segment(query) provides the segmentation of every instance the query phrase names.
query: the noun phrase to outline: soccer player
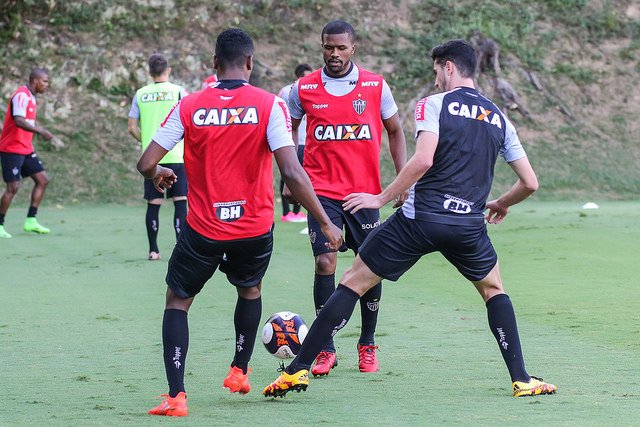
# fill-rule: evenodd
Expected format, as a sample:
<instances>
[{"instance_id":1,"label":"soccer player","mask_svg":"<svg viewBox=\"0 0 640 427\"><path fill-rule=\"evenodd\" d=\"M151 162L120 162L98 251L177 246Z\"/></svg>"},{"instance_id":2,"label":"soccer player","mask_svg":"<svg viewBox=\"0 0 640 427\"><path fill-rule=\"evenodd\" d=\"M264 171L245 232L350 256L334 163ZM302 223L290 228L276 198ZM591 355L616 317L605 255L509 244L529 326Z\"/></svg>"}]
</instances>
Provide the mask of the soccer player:
<instances>
[{"instance_id":1,"label":"soccer player","mask_svg":"<svg viewBox=\"0 0 640 427\"><path fill-rule=\"evenodd\" d=\"M345 196L355 192L381 192L380 155L383 128L387 131L391 155L397 172L406 164L406 144L397 106L388 85L381 76L359 67L351 60L356 50L356 33L349 23L337 20L326 24L321 33L324 67L301 79L292 87L289 102L292 119L294 140L303 115L307 117L304 167L310 178L316 192L334 224L346 230L345 245L356 253L367 235L381 223L378 209L363 209L356 213L344 212L341 205ZM335 289L335 273L337 265L337 252L328 249L323 238L318 232L319 228L315 216L308 215L308 231L315 260L314 299L316 312L320 311ZM360 298L362 327L357 347L359 355L359 369L363 372L377 372L378 366L374 337L382 289L381 284L377 284ZM318 356L312 371L313 375L327 375L337 362L333 340L329 339ZM399 197L399 204L406 198L406 194Z\"/></svg>"},{"instance_id":2,"label":"soccer player","mask_svg":"<svg viewBox=\"0 0 640 427\"><path fill-rule=\"evenodd\" d=\"M188 412L184 384L185 360L189 343L187 313L194 299L219 266L238 293L234 316L235 336L235 354L228 374L222 384L232 392L249 393L248 365L252 354L261 316L261 283L272 253L274 208L272 152L283 177L295 196L318 220L330 248L338 248L342 243L341 230L332 224L314 193L310 181L298 161L291 133L288 110L284 101L274 95L247 84L253 67L253 41L244 31L235 28L223 31L217 38L214 59L214 65L220 81L213 86L183 98L172 111L139 160L137 169L146 177L153 180L159 192L176 184L176 174L170 169L157 164L183 137L185 146L185 166L190 185L188 196L190 208L185 226L174 249L168 266L166 303L162 327L165 366L169 389L166 399L149 413L155 415L186 416Z\"/></svg>"},{"instance_id":3,"label":"soccer player","mask_svg":"<svg viewBox=\"0 0 640 427\"><path fill-rule=\"evenodd\" d=\"M183 97L187 95L187 91L181 86L168 82L171 70L166 57L162 54L156 53L150 56L148 60L149 73L153 82L139 89L134 96L129 114L128 129L131 135L140 142L143 152L149 144L153 136L173 106ZM176 240L183 226L187 212L187 181L184 169L183 150L183 143L179 142L159 163L173 170L178 178L176 184L166 192L166 196L173 198L174 208L174 227ZM159 212L165 195L155 189L152 181L147 179L144 183L144 197L147 201L147 207L145 221L149 246L148 260L159 260L161 257L157 241L159 226Z\"/></svg>"},{"instance_id":4,"label":"soccer player","mask_svg":"<svg viewBox=\"0 0 640 427\"><path fill-rule=\"evenodd\" d=\"M37 95L46 92L49 86L49 79L48 74L43 68L35 68L30 72L28 84L20 87L13 93L9 102L3 128L0 137L0 157L3 179L7 185L0 199L0 238L12 238L11 234L5 230L4 225L5 216L11 204L21 185L21 177L29 177L35 182L26 219L23 226L24 231L40 234L48 234L51 230L39 224L36 218L37 212L49 182L49 178L40 159L35 151L32 140L35 132L56 147L64 147L63 143L49 131L36 123Z\"/></svg>"},{"instance_id":5,"label":"soccer player","mask_svg":"<svg viewBox=\"0 0 640 427\"><path fill-rule=\"evenodd\" d=\"M338 287L313 324L298 355L275 382L263 389L264 396L282 396L292 389L305 390L308 384L308 368L326 340L347 323L359 297L383 278L395 281L424 255L438 251L466 278L473 283L486 305L489 326L495 337L511 377L514 397L555 393L556 387L528 374L524 362L512 303L504 291L496 253L487 234L485 219L492 224L499 224L508 213L509 207L524 200L538 188L538 181L513 126L496 105L475 90L473 78L476 62L475 49L464 40L451 40L432 49L433 68L437 87L445 92L419 100L415 111L417 146L415 154L391 184L379 194L354 193L346 197L343 209L356 213L365 208L379 208L410 187L410 196L401 209L369 235L350 269L345 272ZM517 182L497 199L487 202L493 178L494 164L499 154L506 160L517 176Z\"/></svg>"},{"instance_id":6,"label":"soccer player","mask_svg":"<svg viewBox=\"0 0 640 427\"><path fill-rule=\"evenodd\" d=\"M208 87L213 84L215 84L218 80L218 78L216 74L215 73L211 75L210 75L203 80L201 87L201 89L204 89Z\"/></svg>"},{"instance_id":7,"label":"soccer player","mask_svg":"<svg viewBox=\"0 0 640 427\"><path fill-rule=\"evenodd\" d=\"M282 194L284 187L284 182L281 178L280 183L280 189L282 204L282 212L281 221L286 222L306 222L306 215L301 210L301 206L298 202L293 204L293 208L291 211L289 200ZM298 129L297 150L298 158L301 164L303 163L306 134L304 130L306 126L306 117L303 117ZM310 74L313 70L310 65L304 63L297 65L294 71L295 75L298 79ZM278 92L278 96L287 102L288 102L289 94L293 85L291 84L285 86Z\"/></svg>"}]
</instances>

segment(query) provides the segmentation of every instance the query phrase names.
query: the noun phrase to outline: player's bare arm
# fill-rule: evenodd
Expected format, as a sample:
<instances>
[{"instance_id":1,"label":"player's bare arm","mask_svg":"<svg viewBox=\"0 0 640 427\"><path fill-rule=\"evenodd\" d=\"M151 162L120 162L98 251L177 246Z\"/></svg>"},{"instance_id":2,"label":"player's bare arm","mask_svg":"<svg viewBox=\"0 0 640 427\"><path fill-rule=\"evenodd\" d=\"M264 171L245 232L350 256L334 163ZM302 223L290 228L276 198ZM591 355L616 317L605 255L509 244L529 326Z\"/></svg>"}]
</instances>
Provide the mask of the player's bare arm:
<instances>
[{"instance_id":1,"label":"player's bare arm","mask_svg":"<svg viewBox=\"0 0 640 427\"><path fill-rule=\"evenodd\" d=\"M438 142L438 135L431 132L421 131L418 136L415 153L391 184L384 189L381 194L375 195L364 193L353 193L346 196L343 208L348 211L354 213L364 208L378 209L386 204L402 193L406 191L421 177L431 168Z\"/></svg>"},{"instance_id":2,"label":"player's bare arm","mask_svg":"<svg viewBox=\"0 0 640 427\"><path fill-rule=\"evenodd\" d=\"M538 189L538 181L535 173L527 157L526 156L510 163L509 164L518 177L516 183L505 193L497 199L487 202L486 207L488 211L486 218L489 223L494 224L498 224L505 218L508 213L509 207L514 205L526 199Z\"/></svg>"},{"instance_id":3,"label":"player's bare arm","mask_svg":"<svg viewBox=\"0 0 640 427\"><path fill-rule=\"evenodd\" d=\"M296 151L298 147L298 131L300 123L301 123L301 119L296 119L291 116L292 132L292 137L295 145ZM299 203L294 197L288 187L286 182L283 187L282 196L286 198L293 203Z\"/></svg>"},{"instance_id":4,"label":"player's bare arm","mask_svg":"<svg viewBox=\"0 0 640 427\"><path fill-rule=\"evenodd\" d=\"M329 241L327 245L331 250L338 250L342 245L343 241L342 234L342 230L334 225L327 216L314 191L308 176L300 164L295 150L291 145L277 149L274 153L281 175L286 184L297 201L305 207L318 221L321 225L322 232Z\"/></svg>"},{"instance_id":5,"label":"player's bare arm","mask_svg":"<svg viewBox=\"0 0 640 427\"><path fill-rule=\"evenodd\" d=\"M403 169L407 162L407 153L405 137L401 122L398 113L397 113L382 122L387 132L389 140L389 149L395 168L397 174ZM401 206L408 197L408 191L404 191L395 198L394 208Z\"/></svg>"},{"instance_id":6,"label":"player's bare arm","mask_svg":"<svg viewBox=\"0 0 640 427\"><path fill-rule=\"evenodd\" d=\"M177 177L171 169L158 165L158 162L166 155L168 151L154 141L152 140L148 147L143 153L137 164L137 169L145 178L152 179L157 190L163 193L166 188L169 188L177 181Z\"/></svg>"},{"instance_id":7,"label":"player's bare arm","mask_svg":"<svg viewBox=\"0 0 640 427\"><path fill-rule=\"evenodd\" d=\"M14 116L16 126L25 130L31 132L38 134L48 141L54 137L53 134L46 129L40 126L36 125L32 125L28 122L27 122L25 118L21 116Z\"/></svg>"},{"instance_id":8,"label":"player's bare arm","mask_svg":"<svg viewBox=\"0 0 640 427\"><path fill-rule=\"evenodd\" d=\"M139 124L139 119L132 118L128 118L128 130L131 135L139 142L141 141L141 130Z\"/></svg>"}]
</instances>

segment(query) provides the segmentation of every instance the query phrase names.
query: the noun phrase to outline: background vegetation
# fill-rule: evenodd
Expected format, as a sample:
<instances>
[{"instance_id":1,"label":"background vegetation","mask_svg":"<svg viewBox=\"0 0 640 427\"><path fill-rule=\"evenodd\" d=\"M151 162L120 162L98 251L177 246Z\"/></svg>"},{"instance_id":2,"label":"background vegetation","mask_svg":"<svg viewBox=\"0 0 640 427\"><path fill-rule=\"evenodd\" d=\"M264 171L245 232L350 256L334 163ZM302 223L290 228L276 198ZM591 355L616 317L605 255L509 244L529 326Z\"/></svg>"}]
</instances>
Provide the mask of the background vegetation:
<instances>
[{"instance_id":1,"label":"background vegetation","mask_svg":"<svg viewBox=\"0 0 640 427\"><path fill-rule=\"evenodd\" d=\"M383 74L393 89L411 146L415 100L434 91L429 50L443 40L481 33L499 43L501 74L517 92L519 109L510 109L494 89L497 76L489 69L478 76L479 86L509 113L540 176L542 187L535 197L542 199L634 199L640 191L640 126L635 118L640 92L635 82L640 75L640 7L636 1L612 0L459 1L431 0L356 0L345 2L326 0L218 0L199 2L180 0L86 0L68 1L44 0L6 0L0 3L0 105L3 110L12 91L26 80L29 70L36 65L48 67L54 85L42 98L38 116L43 124L62 136L68 147L57 152L42 141L35 142L54 179L48 197L61 205L81 201L132 201L139 198L141 184L134 167L139 151L126 129L127 114L134 91L147 82L146 59L152 51L168 53L173 66L173 80L197 91L203 78L210 73L210 57L216 34L228 26L240 26L256 39L256 85L275 92L293 79L293 66L303 61L320 67L319 32L326 21L339 18L349 20L359 32L360 46L355 60L364 66ZM497 167L497 191L511 184L513 178L504 164ZM385 182L393 177L387 153L382 157ZM28 191L19 194L25 200Z\"/></svg>"}]
</instances>

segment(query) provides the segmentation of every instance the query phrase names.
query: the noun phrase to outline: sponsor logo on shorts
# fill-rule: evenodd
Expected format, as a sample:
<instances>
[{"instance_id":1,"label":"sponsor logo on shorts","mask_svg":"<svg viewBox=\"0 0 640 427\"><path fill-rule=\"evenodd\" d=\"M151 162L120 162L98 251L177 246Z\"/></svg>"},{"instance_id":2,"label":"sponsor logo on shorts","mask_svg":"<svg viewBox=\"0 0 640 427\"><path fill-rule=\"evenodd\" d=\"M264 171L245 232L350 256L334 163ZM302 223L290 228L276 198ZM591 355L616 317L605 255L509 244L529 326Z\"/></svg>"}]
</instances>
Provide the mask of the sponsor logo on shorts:
<instances>
[{"instance_id":1,"label":"sponsor logo on shorts","mask_svg":"<svg viewBox=\"0 0 640 427\"><path fill-rule=\"evenodd\" d=\"M445 200L443 203L444 210L445 209L452 212L463 214L467 214L471 212L471 207L475 204L466 200L449 195L445 193Z\"/></svg>"},{"instance_id":2,"label":"sponsor logo on shorts","mask_svg":"<svg viewBox=\"0 0 640 427\"><path fill-rule=\"evenodd\" d=\"M365 230L377 228L380 224L380 220L375 221L377 222L371 223L366 223L361 225L361 227L364 231Z\"/></svg>"},{"instance_id":3,"label":"sponsor logo on shorts","mask_svg":"<svg viewBox=\"0 0 640 427\"><path fill-rule=\"evenodd\" d=\"M309 237L310 241L312 244L315 243L317 235L315 231L313 231L309 230Z\"/></svg>"},{"instance_id":4,"label":"sponsor logo on shorts","mask_svg":"<svg viewBox=\"0 0 640 427\"><path fill-rule=\"evenodd\" d=\"M245 205L247 201L241 200L242 201L222 202L217 202L212 205L216 208L216 217L220 220L224 222L233 222L239 219L244 215L245 211L243 205Z\"/></svg>"}]
</instances>

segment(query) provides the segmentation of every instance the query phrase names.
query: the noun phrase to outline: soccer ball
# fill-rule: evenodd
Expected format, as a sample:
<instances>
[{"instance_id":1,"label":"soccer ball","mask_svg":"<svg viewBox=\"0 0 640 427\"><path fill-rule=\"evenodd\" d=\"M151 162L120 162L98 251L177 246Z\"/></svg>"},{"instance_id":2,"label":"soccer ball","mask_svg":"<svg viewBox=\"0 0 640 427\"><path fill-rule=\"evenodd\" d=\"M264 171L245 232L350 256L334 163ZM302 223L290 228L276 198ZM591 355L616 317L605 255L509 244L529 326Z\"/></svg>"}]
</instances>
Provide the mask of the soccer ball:
<instances>
[{"instance_id":1,"label":"soccer ball","mask_svg":"<svg viewBox=\"0 0 640 427\"><path fill-rule=\"evenodd\" d=\"M292 312L284 311L273 314L266 322L262 331L262 341L268 351L275 356L281 359L285 359L292 358L296 356L308 332L308 328L300 316Z\"/></svg>"}]
</instances>

